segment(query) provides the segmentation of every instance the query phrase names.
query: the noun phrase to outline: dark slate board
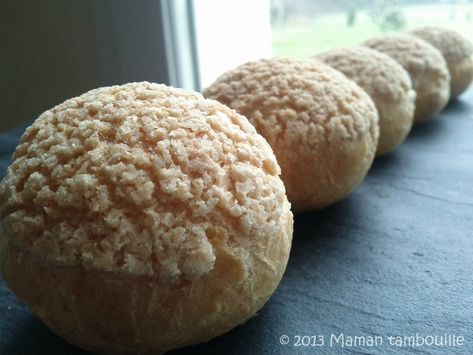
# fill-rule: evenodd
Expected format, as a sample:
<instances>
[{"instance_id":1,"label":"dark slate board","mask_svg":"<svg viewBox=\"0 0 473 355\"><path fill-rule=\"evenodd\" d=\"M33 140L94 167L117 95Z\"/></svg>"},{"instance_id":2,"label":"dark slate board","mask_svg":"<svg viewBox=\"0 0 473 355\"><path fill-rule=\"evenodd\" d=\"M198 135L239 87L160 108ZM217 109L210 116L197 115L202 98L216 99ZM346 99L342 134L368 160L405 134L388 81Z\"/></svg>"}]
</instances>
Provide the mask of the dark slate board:
<instances>
[{"instance_id":1,"label":"dark slate board","mask_svg":"<svg viewBox=\"0 0 473 355\"><path fill-rule=\"evenodd\" d=\"M465 95L451 103L439 118L414 128L407 141L391 155L377 159L363 184L349 197L324 211L296 216L293 246L288 268L278 290L257 316L225 335L206 343L174 352L178 354L196 353L204 354L366 353L373 354L396 353L446 354L451 353L473 354L473 89ZM53 334L18 301L0 280L0 354L86 354ZM465 337L463 345L455 347L409 346L401 348L389 344L388 336L441 336L445 334ZM22 129L0 136L0 165L4 168ZM323 336L324 347L294 346L297 335ZM380 336L383 343L377 346L349 347L348 336L361 336L367 341L376 335ZM342 332L345 336L345 347L334 341ZM281 335L289 336L289 345L280 345Z\"/></svg>"}]
</instances>

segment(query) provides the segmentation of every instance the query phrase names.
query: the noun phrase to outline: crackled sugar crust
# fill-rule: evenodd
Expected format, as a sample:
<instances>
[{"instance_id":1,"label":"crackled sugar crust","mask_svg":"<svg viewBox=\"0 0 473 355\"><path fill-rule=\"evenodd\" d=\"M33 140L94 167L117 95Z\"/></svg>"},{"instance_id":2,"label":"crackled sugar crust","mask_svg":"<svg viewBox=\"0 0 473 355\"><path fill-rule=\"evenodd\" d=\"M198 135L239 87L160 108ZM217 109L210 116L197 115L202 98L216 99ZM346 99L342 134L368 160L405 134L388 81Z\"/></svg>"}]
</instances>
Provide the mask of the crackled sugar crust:
<instances>
[{"instance_id":1,"label":"crackled sugar crust","mask_svg":"<svg viewBox=\"0 0 473 355\"><path fill-rule=\"evenodd\" d=\"M412 84L408 73L395 60L384 54L368 48L360 46L355 46L351 47L342 47L330 50L316 55L314 58L321 61L335 69L340 71L359 85L372 97L393 101L402 101L410 90L412 90Z\"/></svg>"},{"instance_id":2,"label":"crackled sugar crust","mask_svg":"<svg viewBox=\"0 0 473 355\"><path fill-rule=\"evenodd\" d=\"M321 61L340 71L366 91L375 104L379 114L380 135L377 150L377 154L383 154L392 150L404 140L411 128L413 121L416 94L412 87L412 83L409 75L400 64L386 54L361 46L336 48L316 55L314 59Z\"/></svg>"},{"instance_id":3,"label":"crackled sugar crust","mask_svg":"<svg viewBox=\"0 0 473 355\"><path fill-rule=\"evenodd\" d=\"M246 63L224 74L204 91L204 96L215 99L233 108L247 117L272 146L281 145L288 147L302 145L309 147L328 141L333 142L356 140L368 133L376 119L370 111L371 105L367 109L366 101L370 101L357 85L349 83L344 76L324 64L279 58L272 58Z\"/></svg>"},{"instance_id":4,"label":"crackled sugar crust","mask_svg":"<svg viewBox=\"0 0 473 355\"><path fill-rule=\"evenodd\" d=\"M316 62L274 58L246 63L224 74L204 91L204 96L215 99L245 115L256 128L268 141L275 153L282 170L282 175L293 210L297 212L323 208L344 197L349 193L361 182L373 159L378 138L378 115L372 100L359 86L339 72L324 64Z\"/></svg>"},{"instance_id":5,"label":"crackled sugar crust","mask_svg":"<svg viewBox=\"0 0 473 355\"><path fill-rule=\"evenodd\" d=\"M440 50L446 60L451 77L451 96L456 97L466 90L473 80L473 44L456 32L448 29L437 27L429 26L416 29L410 33L421 38Z\"/></svg>"},{"instance_id":6,"label":"crackled sugar crust","mask_svg":"<svg viewBox=\"0 0 473 355\"><path fill-rule=\"evenodd\" d=\"M428 26L429 27L424 27L413 30L411 33L423 39L433 45L442 52L447 62L460 62L473 55L473 44L454 31L438 27Z\"/></svg>"},{"instance_id":7,"label":"crackled sugar crust","mask_svg":"<svg viewBox=\"0 0 473 355\"><path fill-rule=\"evenodd\" d=\"M38 258L62 265L81 265L87 269L122 272L128 274L155 277L168 282L175 282L181 279L194 280L214 269L215 257L211 242L216 228L227 230L227 243L258 244L262 239L277 235L287 226L287 203L284 186L279 177L280 170L270 147L243 116L213 100L206 100L199 94L150 83L133 83L125 85L100 88L66 101L41 115L26 131L13 156L13 162L0 186L0 216L5 234L14 244Z\"/></svg>"},{"instance_id":8,"label":"crackled sugar crust","mask_svg":"<svg viewBox=\"0 0 473 355\"><path fill-rule=\"evenodd\" d=\"M363 43L363 45L387 54L401 64L410 75L416 95L416 103L415 122L425 121L433 117L443 109L449 100L450 94L450 75L448 71L447 64L440 51L425 41L415 36L408 34L392 34L371 39Z\"/></svg>"}]
</instances>

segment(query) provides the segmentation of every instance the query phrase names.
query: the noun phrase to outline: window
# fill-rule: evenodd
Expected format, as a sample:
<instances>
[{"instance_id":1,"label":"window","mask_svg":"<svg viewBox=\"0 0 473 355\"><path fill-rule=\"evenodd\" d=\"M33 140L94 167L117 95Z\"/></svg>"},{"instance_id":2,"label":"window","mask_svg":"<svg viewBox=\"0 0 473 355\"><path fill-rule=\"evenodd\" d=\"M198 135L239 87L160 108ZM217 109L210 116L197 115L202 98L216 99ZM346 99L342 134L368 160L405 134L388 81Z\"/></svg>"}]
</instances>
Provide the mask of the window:
<instances>
[{"instance_id":1,"label":"window","mask_svg":"<svg viewBox=\"0 0 473 355\"><path fill-rule=\"evenodd\" d=\"M453 28L468 38L473 32L473 0L356 0L225 0L194 0L190 2L193 8L196 48L198 63L196 67L200 75L200 88L208 86L220 75L226 71L248 61L266 57L277 56L297 58L307 58L318 52L343 45L355 45L371 37L391 32L410 30L418 26L435 25Z\"/></svg>"},{"instance_id":2,"label":"window","mask_svg":"<svg viewBox=\"0 0 473 355\"><path fill-rule=\"evenodd\" d=\"M316 52L343 45L354 45L374 36L393 31L407 30L421 26L432 25L448 27L456 30L466 37L471 37L473 30L473 1L453 1L439 0L435 1L415 0L360 0L356 1L344 0L272 0L271 4L273 37L272 42L273 54L279 56L302 58L314 55Z\"/></svg>"},{"instance_id":3,"label":"window","mask_svg":"<svg viewBox=\"0 0 473 355\"><path fill-rule=\"evenodd\" d=\"M201 86L205 87L212 83L219 75L232 68L247 61L271 56L270 0L193 0L195 19L196 39L200 70Z\"/></svg>"}]
</instances>

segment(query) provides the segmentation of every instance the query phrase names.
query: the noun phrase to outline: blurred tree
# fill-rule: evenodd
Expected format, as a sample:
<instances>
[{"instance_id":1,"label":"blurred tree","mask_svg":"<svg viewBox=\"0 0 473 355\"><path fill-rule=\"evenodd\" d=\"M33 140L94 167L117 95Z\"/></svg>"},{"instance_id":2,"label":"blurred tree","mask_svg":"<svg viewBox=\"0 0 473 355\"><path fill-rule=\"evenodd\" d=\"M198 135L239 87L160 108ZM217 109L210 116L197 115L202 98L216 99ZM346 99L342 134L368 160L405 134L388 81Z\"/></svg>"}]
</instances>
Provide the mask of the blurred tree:
<instances>
[{"instance_id":1,"label":"blurred tree","mask_svg":"<svg viewBox=\"0 0 473 355\"><path fill-rule=\"evenodd\" d=\"M401 10L397 10L395 11L391 11L385 14L383 21L381 25L381 30L386 31L399 30L405 27L406 20Z\"/></svg>"},{"instance_id":2,"label":"blurred tree","mask_svg":"<svg viewBox=\"0 0 473 355\"><path fill-rule=\"evenodd\" d=\"M376 0L372 5L370 11L370 15L373 22L383 31L395 31L400 30L406 26L406 20L404 14L400 5L399 0Z\"/></svg>"},{"instance_id":3,"label":"blurred tree","mask_svg":"<svg viewBox=\"0 0 473 355\"><path fill-rule=\"evenodd\" d=\"M356 9L355 9L352 7L351 6L348 10L347 15L347 25L348 27L352 27L355 23L356 19Z\"/></svg>"},{"instance_id":4,"label":"blurred tree","mask_svg":"<svg viewBox=\"0 0 473 355\"><path fill-rule=\"evenodd\" d=\"M285 4L284 0L271 0L271 22L273 26L282 26L285 24L286 18L286 13Z\"/></svg>"}]
</instances>

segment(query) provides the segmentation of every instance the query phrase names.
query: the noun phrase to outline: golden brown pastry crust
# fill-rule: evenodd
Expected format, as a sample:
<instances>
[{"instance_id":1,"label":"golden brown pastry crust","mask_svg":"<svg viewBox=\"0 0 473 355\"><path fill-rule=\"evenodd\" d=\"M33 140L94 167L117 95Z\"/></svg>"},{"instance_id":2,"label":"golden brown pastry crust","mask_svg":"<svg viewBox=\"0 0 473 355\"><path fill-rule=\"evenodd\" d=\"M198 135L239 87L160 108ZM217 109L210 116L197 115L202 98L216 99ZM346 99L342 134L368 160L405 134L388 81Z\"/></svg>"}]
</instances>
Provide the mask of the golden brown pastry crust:
<instances>
[{"instance_id":1,"label":"golden brown pastry crust","mask_svg":"<svg viewBox=\"0 0 473 355\"><path fill-rule=\"evenodd\" d=\"M204 91L204 96L215 99L231 107L246 116L255 126L258 132L266 138L274 151L282 170L282 177L287 189L288 197L295 211L299 211L322 208L346 196L362 181L373 160L378 138L377 112L371 99L360 87L337 71L324 64L307 61L274 58L269 60L261 60L244 64L224 74Z\"/></svg>"},{"instance_id":2,"label":"golden brown pastry crust","mask_svg":"<svg viewBox=\"0 0 473 355\"><path fill-rule=\"evenodd\" d=\"M439 50L446 60L451 77L450 87L451 91L450 93L452 98L459 96L466 90L473 80L473 44L459 34L455 31L438 27L429 26L416 29L410 32L414 35L419 37L428 42Z\"/></svg>"},{"instance_id":3,"label":"golden brown pastry crust","mask_svg":"<svg viewBox=\"0 0 473 355\"><path fill-rule=\"evenodd\" d=\"M209 273L193 282L185 281L175 285L163 284L144 276L134 276L85 269L79 266L59 266L48 263L20 249L5 238L0 238L0 270L8 286L56 333L75 345L93 352L108 354L158 354L172 349L206 341L230 330L256 313L264 304L276 288L285 269L292 237L292 215L287 213L286 230L268 240L263 249L256 250L232 245L222 236L217 235L211 240L216 256L215 268Z\"/></svg>"},{"instance_id":4,"label":"golden brown pastry crust","mask_svg":"<svg viewBox=\"0 0 473 355\"><path fill-rule=\"evenodd\" d=\"M215 101L204 99L200 94L149 83L134 83L126 85L97 89L67 101L44 113L25 133L15 153L13 162L0 186L0 214L3 230L0 240L0 269L7 284L54 331L80 347L104 353L157 353L207 340L225 332L254 315L270 296L280 281L288 259L292 235L292 215L275 157L267 143L243 116Z\"/></svg>"},{"instance_id":5,"label":"golden brown pastry crust","mask_svg":"<svg viewBox=\"0 0 473 355\"><path fill-rule=\"evenodd\" d=\"M400 64L385 54L360 46L342 47L317 54L314 59L321 61L335 69L340 71L366 91L373 101L379 113L379 120L380 134L377 149L377 155L385 154L390 152L403 142L412 127L415 107L415 95L409 75Z\"/></svg>"},{"instance_id":6,"label":"golden brown pastry crust","mask_svg":"<svg viewBox=\"0 0 473 355\"><path fill-rule=\"evenodd\" d=\"M414 120L416 122L423 122L435 117L447 104L450 96L450 75L448 71L447 64L440 51L425 41L415 36L407 34L392 34L371 39L363 43L363 45L387 54L401 64L410 75L416 95L416 106Z\"/></svg>"}]
</instances>

